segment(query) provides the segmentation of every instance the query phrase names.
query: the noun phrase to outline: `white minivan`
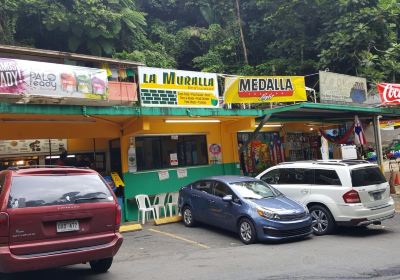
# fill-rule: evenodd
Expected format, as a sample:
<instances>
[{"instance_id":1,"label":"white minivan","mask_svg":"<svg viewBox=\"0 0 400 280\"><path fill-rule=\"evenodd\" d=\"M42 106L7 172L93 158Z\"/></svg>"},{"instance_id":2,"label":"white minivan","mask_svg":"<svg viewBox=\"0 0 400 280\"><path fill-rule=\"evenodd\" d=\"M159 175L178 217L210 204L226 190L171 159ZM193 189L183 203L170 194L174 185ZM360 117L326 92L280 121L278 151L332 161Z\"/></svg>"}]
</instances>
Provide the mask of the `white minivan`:
<instances>
[{"instance_id":1,"label":"white minivan","mask_svg":"<svg viewBox=\"0 0 400 280\"><path fill-rule=\"evenodd\" d=\"M390 195L390 187L378 166L365 161L355 160L327 160L323 161L286 162L267 169L256 177L271 185L287 196L307 206L311 214L314 234L319 235L329 234L333 231L336 225L343 226L366 226L372 224L380 224L382 220L393 218L395 211L394 202Z\"/></svg>"}]
</instances>

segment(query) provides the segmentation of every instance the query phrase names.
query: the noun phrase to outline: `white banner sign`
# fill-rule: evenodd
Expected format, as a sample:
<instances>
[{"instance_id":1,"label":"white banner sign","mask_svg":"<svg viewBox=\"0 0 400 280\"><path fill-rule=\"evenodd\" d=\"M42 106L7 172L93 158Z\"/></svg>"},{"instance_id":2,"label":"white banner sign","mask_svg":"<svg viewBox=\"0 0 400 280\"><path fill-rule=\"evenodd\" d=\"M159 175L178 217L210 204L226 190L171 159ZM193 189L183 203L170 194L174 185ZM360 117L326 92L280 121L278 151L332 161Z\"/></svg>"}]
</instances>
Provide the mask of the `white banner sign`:
<instances>
[{"instance_id":1,"label":"white banner sign","mask_svg":"<svg viewBox=\"0 0 400 280\"><path fill-rule=\"evenodd\" d=\"M141 102L141 106L162 107L218 107L219 103L218 92L217 75L212 73L205 73L199 72L164 69L145 67L139 67L138 71Z\"/></svg>"},{"instance_id":2,"label":"white banner sign","mask_svg":"<svg viewBox=\"0 0 400 280\"><path fill-rule=\"evenodd\" d=\"M7 58L0 58L0 94L16 95L56 97L57 98L64 97L94 99L107 99L108 82L106 70L91 68L66 65L32 61L11 59Z\"/></svg>"},{"instance_id":3,"label":"white banner sign","mask_svg":"<svg viewBox=\"0 0 400 280\"><path fill-rule=\"evenodd\" d=\"M355 104L365 106L373 104L380 104L380 99L378 94L372 92L368 93L367 88L366 80L365 78L346 75L329 72L321 71L319 72L320 84L320 97L321 103L340 104Z\"/></svg>"},{"instance_id":4,"label":"white banner sign","mask_svg":"<svg viewBox=\"0 0 400 280\"><path fill-rule=\"evenodd\" d=\"M49 154L50 152L50 146L51 148L51 152L55 154L59 154L67 149L67 139L51 139L49 142L49 139L32 139L30 140L8 140L0 141L0 155L26 154L44 154L42 153Z\"/></svg>"}]
</instances>

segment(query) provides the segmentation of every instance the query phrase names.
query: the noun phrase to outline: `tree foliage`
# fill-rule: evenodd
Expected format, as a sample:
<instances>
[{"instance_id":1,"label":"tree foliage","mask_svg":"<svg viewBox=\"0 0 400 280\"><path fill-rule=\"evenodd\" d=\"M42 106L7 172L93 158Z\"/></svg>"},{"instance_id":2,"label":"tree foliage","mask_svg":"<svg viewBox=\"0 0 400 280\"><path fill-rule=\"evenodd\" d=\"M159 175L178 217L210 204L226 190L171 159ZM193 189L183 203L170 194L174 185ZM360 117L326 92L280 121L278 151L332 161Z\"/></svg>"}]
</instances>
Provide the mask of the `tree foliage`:
<instances>
[{"instance_id":1,"label":"tree foliage","mask_svg":"<svg viewBox=\"0 0 400 280\"><path fill-rule=\"evenodd\" d=\"M140 61L149 66L195 70L234 74L259 75L279 74L290 75L311 74L324 69L346 74L366 76L370 81L400 81L400 6L397 0L293 0L289 1L271 0L87 0L4 0L5 4L0 11L0 43L26 45L41 48L95 54Z\"/></svg>"}]
</instances>

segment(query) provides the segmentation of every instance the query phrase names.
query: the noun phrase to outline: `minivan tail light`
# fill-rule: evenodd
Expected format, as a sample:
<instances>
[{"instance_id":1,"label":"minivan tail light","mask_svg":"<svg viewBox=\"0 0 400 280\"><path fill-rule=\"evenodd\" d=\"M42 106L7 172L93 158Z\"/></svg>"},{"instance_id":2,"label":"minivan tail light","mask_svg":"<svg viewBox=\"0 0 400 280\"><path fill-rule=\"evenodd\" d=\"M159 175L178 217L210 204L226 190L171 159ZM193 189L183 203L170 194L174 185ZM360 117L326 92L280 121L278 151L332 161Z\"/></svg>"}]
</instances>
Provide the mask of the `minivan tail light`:
<instances>
[{"instance_id":1,"label":"minivan tail light","mask_svg":"<svg viewBox=\"0 0 400 280\"><path fill-rule=\"evenodd\" d=\"M0 212L0 236L8 236L9 234L9 217L8 213L4 212Z\"/></svg>"},{"instance_id":2,"label":"minivan tail light","mask_svg":"<svg viewBox=\"0 0 400 280\"><path fill-rule=\"evenodd\" d=\"M358 192L355 190L351 190L347 192L343 195L344 202L347 203L360 203L361 201Z\"/></svg>"},{"instance_id":3,"label":"minivan tail light","mask_svg":"<svg viewBox=\"0 0 400 280\"><path fill-rule=\"evenodd\" d=\"M116 231L118 231L121 223L121 208L119 204L116 204L116 210L115 219L115 223Z\"/></svg>"}]
</instances>

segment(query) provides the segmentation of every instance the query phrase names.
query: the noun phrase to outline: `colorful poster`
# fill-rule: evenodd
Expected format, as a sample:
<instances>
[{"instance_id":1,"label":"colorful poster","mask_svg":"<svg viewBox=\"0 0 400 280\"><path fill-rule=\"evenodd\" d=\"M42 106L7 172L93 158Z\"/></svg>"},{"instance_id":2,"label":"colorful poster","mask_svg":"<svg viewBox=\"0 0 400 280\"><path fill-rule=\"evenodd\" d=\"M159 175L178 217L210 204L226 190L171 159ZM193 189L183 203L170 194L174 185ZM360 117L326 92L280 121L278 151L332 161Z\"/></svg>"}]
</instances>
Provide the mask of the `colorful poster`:
<instances>
[{"instance_id":1,"label":"colorful poster","mask_svg":"<svg viewBox=\"0 0 400 280\"><path fill-rule=\"evenodd\" d=\"M304 77L300 76L257 76L251 77L229 77L225 78L224 103L256 103L279 102L307 101Z\"/></svg>"},{"instance_id":2,"label":"colorful poster","mask_svg":"<svg viewBox=\"0 0 400 280\"><path fill-rule=\"evenodd\" d=\"M212 73L203 73L199 72L164 69L145 67L139 67L138 71L141 102L141 106L160 107L204 107L213 108L218 107L219 103L218 98L218 92L217 75Z\"/></svg>"},{"instance_id":3,"label":"colorful poster","mask_svg":"<svg viewBox=\"0 0 400 280\"><path fill-rule=\"evenodd\" d=\"M59 64L4 58L0 58L0 95L4 94L11 95L36 96L54 97L57 98L66 97L75 98L98 99L103 100L107 99L108 85L106 70L91 68Z\"/></svg>"},{"instance_id":4,"label":"colorful poster","mask_svg":"<svg viewBox=\"0 0 400 280\"><path fill-rule=\"evenodd\" d=\"M67 139L31 139L29 140L6 140L0 141L0 155L25 154L44 154L42 153L48 154L50 151L55 154L58 154L66 150L67 150Z\"/></svg>"},{"instance_id":5,"label":"colorful poster","mask_svg":"<svg viewBox=\"0 0 400 280\"><path fill-rule=\"evenodd\" d=\"M222 163L222 148L220 144L210 144L208 149L209 151L209 156L211 165L212 164L218 164Z\"/></svg>"},{"instance_id":6,"label":"colorful poster","mask_svg":"<svg viewBox=\"0 0 400 280\"><path fill-rule=\"evenodd\" d=\"M377 84L377 89L379 93L381 99L381 103L383 104L392 105L399 105L400 103L400 84L384 83L379 83L381 84Z\"/></svg>"},{"instance_id":7,"label":"colorful poster","mask_svg":"<svg viewBox=\"0 0 400 280\"><path fill-rule=\"evenodd\" d=\"M400 119L398 119L394 120L380 121L379 124L380 128L384 130L392 130L396 129L400 127Z\"/></svg>"},{"instance_id":8,"label":"colorful poster","mask_svg":"<svg viewBox=\"0 0 400 280\"><path fill-rule=\"evenodd\" d=\"M365 106L372 105L380 103L379 96L373 92L367 92L367 85L365 78L346 75L329 72L321 71L319 72L320 82L320 97L321 103L340 104L355 104Z\"/></svg>"}]
</instances>

